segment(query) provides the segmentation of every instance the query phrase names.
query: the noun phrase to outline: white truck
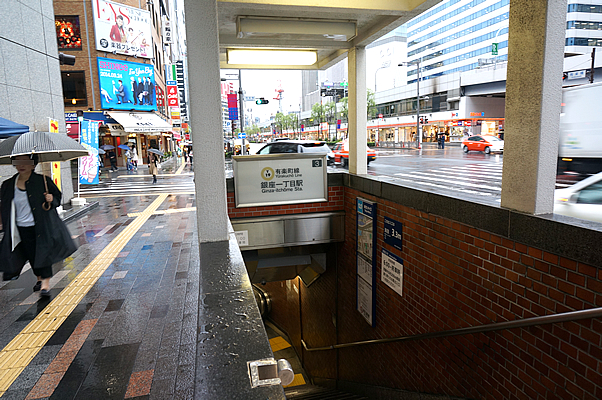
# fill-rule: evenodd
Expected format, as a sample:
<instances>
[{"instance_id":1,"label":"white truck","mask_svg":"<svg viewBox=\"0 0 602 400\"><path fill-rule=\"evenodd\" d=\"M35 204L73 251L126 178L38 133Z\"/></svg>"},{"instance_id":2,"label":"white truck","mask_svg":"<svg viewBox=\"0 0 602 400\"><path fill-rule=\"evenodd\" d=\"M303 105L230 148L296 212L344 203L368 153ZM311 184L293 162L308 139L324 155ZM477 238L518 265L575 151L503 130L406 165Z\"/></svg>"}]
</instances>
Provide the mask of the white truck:
<instances>
[{"instance_id":1,"label":"white truck","mask_svg":"<svg viewBox=\"0 0 602 400\"><path fill-rule=\"evenodd\" d=\"M586 175L595 174L602 171L602 81L601 83L587 84L563 89L562 111L560 117L560 130L558 171L559 175L570 171Z\"/></svg>"}]
</instances>

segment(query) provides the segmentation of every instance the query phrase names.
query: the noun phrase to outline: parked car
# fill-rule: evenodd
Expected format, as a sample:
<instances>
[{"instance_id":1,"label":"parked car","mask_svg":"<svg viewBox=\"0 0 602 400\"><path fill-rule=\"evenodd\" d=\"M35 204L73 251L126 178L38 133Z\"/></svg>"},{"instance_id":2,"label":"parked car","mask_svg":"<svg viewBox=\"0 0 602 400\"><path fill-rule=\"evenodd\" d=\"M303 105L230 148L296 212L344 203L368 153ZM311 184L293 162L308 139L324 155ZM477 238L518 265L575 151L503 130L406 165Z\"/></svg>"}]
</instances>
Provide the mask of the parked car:
<instances>
[{"instance_id":1,"label":"parked car","mask_svg":"<svg viewBox=\"0 0 602 400\"><path fill-rule=\"evenodd\" d=\"M503 152L504 146L504 141L495 136L491 135L477 135L466 138L462 143L462 148L465 153L467 153L470 151L482 151L489 155L492 152Z\"/></svg>"},{"instance_id":2,"label":"parked car","mask_svg":"<svg viewBox=\"0 0 602 400\"><path fill-rule=\"evenodd\" d=\"M343 140L343 141L336 143L333 149L334 157L334 163L339 164L345 168L347 168L349 164L349 144L348 139ZM367 162L368 164L376 159L376 151L366 146L367 152Z\"/></svg>"},{"instance_id":3,"label":"parked car","mask_svg":"<svg viewBox=\"0 0 602 400\"><path fill-rule=\"evenodd\" d=\"M334 155L330 148L325 142L321 141L299 140L292 140L280 140L273 142L267 144L257 151L257 155L270 154L295 153L321 153L327 155L327 165L331 165L334 161Z\"/></svg>"},{"instance_id":4,"label":"parked car","mask_svg":"<svg viewBox=\"0 0 602 400\"><path fill-rule=\"evenodd\" d=\"M602 171L581 181L567 188L557 189L555 192L554 213L602 223Z\"/></svg>"}]
</instances>

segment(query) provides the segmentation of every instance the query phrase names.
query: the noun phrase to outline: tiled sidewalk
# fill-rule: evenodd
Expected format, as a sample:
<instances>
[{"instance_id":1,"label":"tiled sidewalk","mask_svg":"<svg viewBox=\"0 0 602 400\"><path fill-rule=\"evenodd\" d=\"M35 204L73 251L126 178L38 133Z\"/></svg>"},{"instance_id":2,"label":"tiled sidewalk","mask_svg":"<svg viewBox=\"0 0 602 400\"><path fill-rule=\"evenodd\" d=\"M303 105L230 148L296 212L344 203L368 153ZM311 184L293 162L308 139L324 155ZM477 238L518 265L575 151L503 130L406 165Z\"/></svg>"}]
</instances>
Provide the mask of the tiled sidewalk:
<instances>
[{"instance_id":1,"label":"tiled sidewalk","mask_svg":"<svg viewBox=\"0 0 602 400\"><path fill-rule=\"evenodd\" d=\"M194 212L189 209L183 212L152 214L133 235L71 313L5 392L1 399L120 399L124 398L149 399L189 399L193 397L195 369L199 283L199 259ZM141 213L159 196L151 195L131 197L111 197L99 199L101 205L80 218L67 224L80 248L72 257L54 266L52 297L56 297L121 233L136 221L136 217L128 217L128 213ZM4 284L0 290L0 348L4 348L45 309L49 302L38 298L31 290L36 278L26 270L18 280ZM189 194L168 195L157 210L163 210L194 207L194 196Z\"/></svg>"}]
</instances>

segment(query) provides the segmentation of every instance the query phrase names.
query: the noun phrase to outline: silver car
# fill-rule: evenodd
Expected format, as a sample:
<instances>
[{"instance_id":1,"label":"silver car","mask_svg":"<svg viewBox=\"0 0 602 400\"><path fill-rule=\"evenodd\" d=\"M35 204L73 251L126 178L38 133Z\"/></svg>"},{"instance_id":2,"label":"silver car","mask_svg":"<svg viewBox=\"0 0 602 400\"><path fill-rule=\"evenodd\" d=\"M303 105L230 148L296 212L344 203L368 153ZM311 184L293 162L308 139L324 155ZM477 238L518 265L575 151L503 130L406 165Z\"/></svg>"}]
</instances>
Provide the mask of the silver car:
<instances>
[{"instance_id":1,"label":"silver car","mask_svg":"<svg viewBox=\"0 0 602 400\"><path fill-rule=\"evenodd\" d=\"M279 140L267 144L257 151L257 155L272 154L295 153L318 153L327 154L327 165L332 165L334 162L334 154L327 144L322 141L300 140Z\"/></svg>"},{"instance_id":2,"label":"silver car","mask_svg":"<svg viewBox=\"0 0 602 400\"><path fill-rule=\"evenodd\" d=\"M554 213L602 223L602 171L581 181L567 188L557 189L555 193Z\"/></svg>"}]
</instances>

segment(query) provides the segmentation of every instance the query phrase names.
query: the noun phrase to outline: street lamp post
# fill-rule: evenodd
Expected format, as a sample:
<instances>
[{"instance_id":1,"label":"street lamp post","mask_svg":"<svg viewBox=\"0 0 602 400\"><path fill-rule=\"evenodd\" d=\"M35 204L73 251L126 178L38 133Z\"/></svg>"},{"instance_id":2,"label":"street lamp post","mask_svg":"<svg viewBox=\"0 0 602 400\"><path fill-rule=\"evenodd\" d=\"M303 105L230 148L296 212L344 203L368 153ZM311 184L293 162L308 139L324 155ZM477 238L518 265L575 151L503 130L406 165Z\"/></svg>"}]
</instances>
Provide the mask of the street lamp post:
<instances>
[{"instance_id":1,"label":"street lamp post","mask_svg":"<svg viewBox=\"0 0 602 400\"><path fill-rule=\"evenodd\" d=\"M420 130L420 106L419 102L420 98L419 92L420 76L420 65L421 57L415 61L411 63L416 64L417 70L417 85L416 92L417 90L416 97L417 103L416 107L417 111L416 117L417 139L417 146L419 150L421 148L422 136ZM397 65L400 66L406 66L411 64L409 63L404 62Z\"/></svg>"}]
</instances>

